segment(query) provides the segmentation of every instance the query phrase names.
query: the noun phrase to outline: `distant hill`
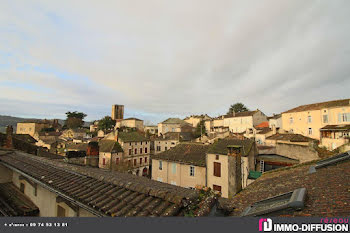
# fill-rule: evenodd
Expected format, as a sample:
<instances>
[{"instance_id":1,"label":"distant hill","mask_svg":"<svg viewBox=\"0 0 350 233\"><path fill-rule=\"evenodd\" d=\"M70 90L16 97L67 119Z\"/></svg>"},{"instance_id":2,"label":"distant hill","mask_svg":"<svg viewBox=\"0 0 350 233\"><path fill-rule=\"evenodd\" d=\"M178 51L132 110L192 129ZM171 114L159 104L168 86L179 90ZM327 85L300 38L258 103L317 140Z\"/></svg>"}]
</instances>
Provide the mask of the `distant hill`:
<instances>
[{"instance_id":1,"label":"distant hill","mask_svg":"<svg viewBox=\"0 0 350 233\"><path fill-rule=\"evenodd\" d=\"M10 116L0 115L0 132L5 132L6 130L6 126L11 125L13 126L14 130L15 131L16 131L16 127L18 122L22 122L26 120L39 120L41 119L29 118L23 118ZM64 125L64 120L59 119L58 122L62 125ZM91 123L92 122L85 122L84 126L88 127Z\"/></svg>"}]
</instances>

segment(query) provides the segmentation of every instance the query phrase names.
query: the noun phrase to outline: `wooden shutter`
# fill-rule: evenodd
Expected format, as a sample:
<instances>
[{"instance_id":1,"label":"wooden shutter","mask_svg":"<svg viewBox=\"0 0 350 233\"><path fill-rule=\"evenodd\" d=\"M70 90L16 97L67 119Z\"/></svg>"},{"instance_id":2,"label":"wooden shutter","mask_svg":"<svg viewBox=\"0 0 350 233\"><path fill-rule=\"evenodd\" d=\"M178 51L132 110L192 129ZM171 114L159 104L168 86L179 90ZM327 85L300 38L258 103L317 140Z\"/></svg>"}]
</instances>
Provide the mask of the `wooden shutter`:
<instances>
[{"instance_id":1,"label":"wooden shutter","mask_svg":"<svg viewBox=\"0 0 350 233\"><path fill-rule=\"evenodd\" d=\"M214 162L214 176L219 177L221 177L221 163Z\"/></svg>"}]
</instances>

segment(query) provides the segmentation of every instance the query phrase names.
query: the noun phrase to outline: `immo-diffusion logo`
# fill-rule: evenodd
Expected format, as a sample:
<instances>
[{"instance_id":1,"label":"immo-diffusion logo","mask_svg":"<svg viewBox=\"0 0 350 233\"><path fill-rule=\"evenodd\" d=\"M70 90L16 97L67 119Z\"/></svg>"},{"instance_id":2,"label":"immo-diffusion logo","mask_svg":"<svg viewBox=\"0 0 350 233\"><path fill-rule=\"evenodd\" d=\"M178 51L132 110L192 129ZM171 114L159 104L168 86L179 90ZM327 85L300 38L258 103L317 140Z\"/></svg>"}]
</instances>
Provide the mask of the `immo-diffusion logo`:
<instances>
[{"instance_id":1,"label":"immo-diffusion logo","mask_svg":"<svg viewBox=\"0 0 350 233\"><path fill-rule=\"evenodd\" d=\"M269 232L273 231L276 232L296 232L300 231L305 232L312 232L316 231L323 232L348 232L349 230L348 219L336 218L333 219L333 221L322 221L321 219L321 223L273 223L271 218L262 218L260 219L259 220L259 231L264 232Z\"/></svg>"}]
</instances>

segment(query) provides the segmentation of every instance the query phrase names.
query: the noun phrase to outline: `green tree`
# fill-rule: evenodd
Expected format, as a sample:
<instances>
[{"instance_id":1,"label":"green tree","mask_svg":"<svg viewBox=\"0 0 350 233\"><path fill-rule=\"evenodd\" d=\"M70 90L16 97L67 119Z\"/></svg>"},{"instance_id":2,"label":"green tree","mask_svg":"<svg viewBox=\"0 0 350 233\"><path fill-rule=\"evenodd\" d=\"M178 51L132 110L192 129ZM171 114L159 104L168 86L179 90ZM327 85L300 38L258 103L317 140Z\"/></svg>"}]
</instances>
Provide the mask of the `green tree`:
<instances>
[{"instance_id":1,"label":"green tree","mask_svg":"<svg viewBox=\"0 0 350 233\"><path fill-rule=\"evenodd\" d=\"M202 119L197 125L195 129L194 135L196 138L206 134L206 130L205 123Z\"/></svg>"},{"instance_id":2,"label":"green tree","mask_svg":"<svg viewBox=\"0 0 350 233\"><path fill-rule=\"evenodd\" d=\"M239 102L240 103L238 103L231 105L227 114L232 114L234 111L235 113L242 112L249 111L249 110L244 104Z\"/></svg>"},{"instance_id":3,"label":"green tree","mask_svg":"<svg viewBox=\"0 0 350 233\"><path fill-rule=\"evenodd\" d=\"M105 116L105 117L98 121L98 128L102 130L106 130L114 128L115 124L116 124L116 120L114 120L109 116Z\"/></svg>"},{"instance_id":4,"label":"green tree","mask_svg":"<svg viewBox=\"0 0 350 233\"><path fill-rule=\"evenodd\" d=\"M67 127L72 129L77 128L78 128L82 127L84 123L84 119L87 115L84 113L75 111L73 112L68 111L70 112L66 112L66 116L67 116L65 123Z\"/></svg>"}]
</instances>

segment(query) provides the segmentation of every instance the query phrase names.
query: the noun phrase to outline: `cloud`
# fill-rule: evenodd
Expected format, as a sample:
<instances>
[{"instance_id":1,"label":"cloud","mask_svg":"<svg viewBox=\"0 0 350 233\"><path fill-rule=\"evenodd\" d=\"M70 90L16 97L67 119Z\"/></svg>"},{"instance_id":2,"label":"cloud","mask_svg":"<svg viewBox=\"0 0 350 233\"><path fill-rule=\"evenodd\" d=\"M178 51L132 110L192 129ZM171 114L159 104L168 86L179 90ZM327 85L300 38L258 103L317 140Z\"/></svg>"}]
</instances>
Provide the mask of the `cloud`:
<instances>
[{"instance_id":1,"label":"cloud","mask_svg":"<svg viewBox=\"0 0 350 233\"><path fill-rule=\"evenodd\" d=\"M348 10L350 6L349 1L300 1L296 0L282 1L275 0L255 1L223 1L217 2L201 0L191 1L130 0L126 1L106 1L102 4L95 1L43 1L25 2L7 1L0 10L0 114L43 116L47 114L61 116L68 110L86 111L90 120L110 114L111 104L125 104L126 115L138 117L155 123L170 116L182 117L189 114L207 113L214 115L225 113L229 105L239 101L254 109L259 108L267 114L277 113L302 104L333 99L348 98L350 62L350 32L348 24L350 17Z\"/></svg>"}]
</instances>

